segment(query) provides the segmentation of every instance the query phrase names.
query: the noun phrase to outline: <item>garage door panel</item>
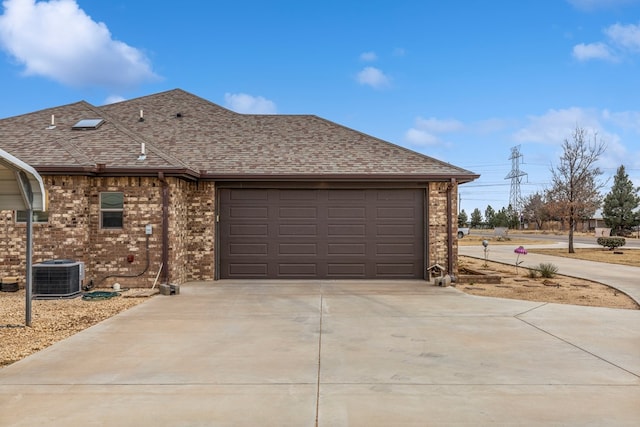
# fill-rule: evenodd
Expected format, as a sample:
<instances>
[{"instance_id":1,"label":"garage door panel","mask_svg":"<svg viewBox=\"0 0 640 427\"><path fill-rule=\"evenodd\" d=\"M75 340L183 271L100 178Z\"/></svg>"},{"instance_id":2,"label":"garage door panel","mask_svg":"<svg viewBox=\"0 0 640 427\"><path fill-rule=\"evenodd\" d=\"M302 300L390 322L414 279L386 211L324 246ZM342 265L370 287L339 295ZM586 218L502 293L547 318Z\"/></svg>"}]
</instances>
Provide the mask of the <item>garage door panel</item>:
<instances>
[{"instance_id":1,"label":"garage door panel","mask_svg":"<svg viewBox=\"0 0 640 427\"><path fill-rule=\"evenodd\" d=\"M268 272L268 263L234 263L229 265L228 272L229 277L244 277L259 278L266 277Z\"/></svg>"},{"instance_id":2,"label":"garage door panel","mask_svg":"<svg viewBox=\"0 0 640 427\"><path fill-rule=\"evenodd\" d=\"M332 263L328 264L327 275L328 278L361 278L365 276L366 271L366 267L364 263Z\"/></svg>"},{"instance_id":3,"label":"garage door panel","mask_svg":"<svg viewBox=\"0 0 640 427\"><path fill-rule=\"evenodd\" d=\"M317 264L313 263L291 263L287 264L278 264L278 276L283 277L299 278L303 277L314 278L318 276Z\"/></svg>"},{"instance_id":4,"label":"garage door panel","mask_svg":"<svg viewBox=\"0 0 640 427\"><path fill-rule=\"evenodd\" d=\"M268 236L268 226L265 224L236 224L229 227L229 235L233 237L264 237Z\"/></svg>"},{"instance_id":5,"label":"garage door panel","mask_svg":"<svg viewBox=\"0 0 640 427\"><path fill-rule=\"evenodd\" d=\"M299 202L303 200L308 201L317 201L319 196L318 192L314 192L306 190L278 190L277 195L278 199L282 201L290 201Z\"/></svg>"},{"instance_id":6,"label":"garage door panel","mask_svg":"<svg viewBox=\"0 0 640 427\"><path fill-rule=\"evenodd\" d=\"M318 255L318 249L316 243L280 243L278 246L278 254L283 256L290 255L314 255L312 256Z\"/></svg>"},{"instance_id":7,"label":"garage door panel","mask_svg":"<svg viewBox=\"0 0 640 427\"><path fill-rule=\"evenodd\" d=\"M415 230L413 224L392 225L386 224L381 225L376 225L376 236L381 237L395 237L402 236L410 238L413 238Z\"/></svg>"},{"instance_id":8,"label":"garage door panel","mask_svg":"<svg viewBox=\"0 0 640 427\"><path fill-rule=\"evenodd\" d=\"M385 264L376 264L376 274L378 277L399 278L414 278L414 267L415 267L413 263L400 263L396 264L389 263Z\"/></svg>"},{"instance_id":9,"label":"garage door panel","mask_svg":"<svg viewBox=\"0 0 640 427\"><path fill-rule=\"evenodd\" d=\"M400 220L404 219L413 221L415 218L415 210L411 207L384 207L382 208L378 208L376 212L378 219L387 219Z\"/></svg>"},{"instance_id":10,"label":"garage door panel","mask_svg":"<svg viewBox=\"0 0 640 427\"><path fill-rule=\"evenodd\" d=\"M366 233L366 229L365 225L361 224L329 224L327 227L327 233L329 237L345 237L349 238L356 237L363 237Z\"/></svg>"},{"instance_id":11,"label":"garage door panel","mask_svg":"<svg viewBox=\"0 0 640 427\"><path fill-rule=\"evenodd\" d=\"M240 206L238 207L232 207L229 211L229 216L234 219L268 219L268 207L244 206Z\"/></svg>"},{"instance_id":12,"label":"garage door panel","mask_svg":"<svg viewBox=\"0 0 640 427\"><path fill-rule=\"evenodd\" d=\"M327 200L332 201L338 201L342 202L347 201L364 201L366 198L367 190L328 190L327 195Z\"/></svg>"},{"instance_id":13,"label":"garage door panel","mask_svg":"<svg viewBox=\"0 0 640 427\"><path fill-rule=\"evenodd\" d=\"M355 244L357 243L346 243L342 244L338 243L333 243L328 245L328 255L339 255L362 256L366 256L366 245L363 243Z\"/></svg>"},{"instance_id":14,"label":"garage door panel","mask_svg":"<svg viewBox=\"0 0 640 427\"><path fill-rule=\"evenodd\" d=\"M363 207L328 207L328 219L332 220L337 219L357 219L362 220L366 219L366 209Z\"/></svg>"},{"instance_id":15,"label":"garage door panel","mask_svg":"<svg viewBox=\"0 0 640 427\"><path fill-rule=\"evenodd\" d=\"M424 190L367 189L359 190L338 190L222 189L219 194L220 206L220 278L227 278L406 278L424 278Z\"/></svg>"},{"instance_id":16,"label":"garage door panel","mask_svg":"<svg viewBox=\"0 0 640 427\"><path fill-rule=\"evenodd\" d=\"M299 207L294 206L290 207L281 207L279 210L279 218L304 219L317 219L318 215L317 208L313 207Z\"/></svg>"},{"instance_id":17,"label":"garage door panel","mask_svg":"<svg viewBox=\"0 0 640 427\"><path fill-rule=\"evenodd\" d=\"M229 251L230 255L237 255L241 256L246 255L267 255L268 251L268 245L265 243L233 243L229 245Z\"/></svg>"},{"instance_id":18,"label":"garage door panel","mask_svg":"<svg viewBox=\"0 0 640 427\"><path fill-rule=\"evenodd\" d=\"M316 238L318 234L317 228L317 224L281 224L278 228L279 231L278 234L279 237L307 237Z\"/></svg>"},{"instance_id":19,"label":"garage door panel","mask_svg":"<svg viewBox=\"0 0 640 427\"><path fill-rule=\"evenodd\" d=\"M230 189L226 191L226 195L228 199L234 201L234 202L246 200L249 201L264 201L268 200L269 194L263 190L257 189L240 189L236 190L234 189Z\"/></svg>"},{"instance_id":20,"label":"garage door panel","mask_svg":"<svg viewBox=\"0 0 640 427\"><path fill-rule=\"evenodd\" d=\"M392 201L396 202L401 201L407 201L412 202L416 200L416 196L420 194L412 191L401 191L390 189L380 189L382 190L377 190L375 194L378 201Z\"/></svg>"},{"instance_id":21,"label":"garage door panel","mask_svg":"<svg viewBox=\"0 0 640 427\"><path fill-rule=\"evenodd\" d=\"M401 256L411 255L415 253L415 249L413 244L409 243L405 244L397 244L399 243L391 244L380 243L376 245L376 255L380 255Z\"/></svg>"}]
</instances>

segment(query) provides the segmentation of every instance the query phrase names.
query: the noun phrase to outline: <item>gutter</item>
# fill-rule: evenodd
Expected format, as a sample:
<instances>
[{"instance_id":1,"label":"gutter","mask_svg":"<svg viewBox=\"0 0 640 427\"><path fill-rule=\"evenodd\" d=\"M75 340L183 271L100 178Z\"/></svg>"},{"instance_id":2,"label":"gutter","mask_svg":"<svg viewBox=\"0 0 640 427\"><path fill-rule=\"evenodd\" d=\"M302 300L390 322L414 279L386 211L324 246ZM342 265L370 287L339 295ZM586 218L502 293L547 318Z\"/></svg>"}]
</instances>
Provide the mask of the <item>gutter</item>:
<instances>
[{"instance_id":1,"label":"gutter","mask_svg":"<svg viewBox=\"0 0 640 427\"><path fill-rule=\"evenodd\" d=\"M320 181L333 182L423 182L446 182L453 180L458 183L467 183L479 178L479 174L380 174L372 173L344 174L324 174L322 173L314 174L228 174L206 173L202 170L200 174L200 179L214 180L218 182L276 182L299 181L312 181L316 182Z\"/></svg>"},{"instance_id":2,"label":"gutter","mask_svg":"<svg viewBox=\"0 0 640 427\"><path fill-rule=\"evenodd\" d=\"M290 182L294 181L311 182L398 182L402 183L411 182L419 183L430 182L448 182L453 179L459 184L471 182L479 178L479 174L427 174L421 173L413 174L373 173L319 173L315 174L303 173L284 174L280 173L224 173L208 172L204 170L197 171L187 168L161 168L111 167L104 163L97 163L96 165L86 166L65 166L61 165L49 166L36 166L35 169L42 174L47 175L117 176L137 176L154 177L161 173L168 177L177 177L189 180L211 180L219 182Z\"/></svg>"},{"instance_id":3,"label":"gutter","mask_svg":"<svg viewBox=\"0 0 640 427\"><path fill-rule=\"evenodd\" d=\"M110 167L103 163L99 163L94 166L38 166L34 168L43 175L63 175L86 176L100 176L119 177L124 176L147 177L155 177L161 173L165 176L177 177L193 181L197 180L201 178L201 174L190 169L182 168L134 168Z\"/></svg>"}]
</instances>

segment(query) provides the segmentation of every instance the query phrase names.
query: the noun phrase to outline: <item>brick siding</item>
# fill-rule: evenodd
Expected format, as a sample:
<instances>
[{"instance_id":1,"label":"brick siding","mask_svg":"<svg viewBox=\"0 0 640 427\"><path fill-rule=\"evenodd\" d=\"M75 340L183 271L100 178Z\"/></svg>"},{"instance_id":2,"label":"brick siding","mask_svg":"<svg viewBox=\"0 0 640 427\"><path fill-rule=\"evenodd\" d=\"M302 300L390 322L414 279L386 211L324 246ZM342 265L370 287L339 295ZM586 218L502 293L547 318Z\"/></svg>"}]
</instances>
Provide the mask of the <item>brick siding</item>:
<instances>
[{"instance_id":1,"label":"brick siding","mask_svg":"<svg viewBox=\"0 0 640 427\"><path fill-rule=\"evenodd\" d=\"M117 281L124 287L152 287L162 261L162 184L158 178L132 177L43 176L49 200L49 222L33 224L33 263L54 259L71 259L85 262L86 272L85 284L92 280L96 287L109 287ZM167 181L169 188L169 281L180 283L190 280L210 280L214 278L214 184L188 182L170 177ZM15 223L13 211L0 211L0 276L18 276L24 285L26 264L26 224ZM101 192L124 192L123 229L101 229L99 196ZM149 237L145 233L145 225L152 225L152 233ZM128 255L133 255L133 262L128 261Z\"/></svg>"},{"instance_id":2,"label":"brick siding","mask_svg":"<svg viewBox=\"0 0 640 427\"><path fill-rule=\"evenodd\" d=\"M156 177L99 177L77 176L43 176L48 191L49 219L48 223L33 223L34 235L33 263L54 259L71 259L85 262L86 270L85 283L92 279L95 287L111 287L116 281L124 287L151 287L162 264L162 182ZM170 282L179 284L189 281L215 279L215 238L216 214L215 183L186 181L178 178L166 178L169 191L169 249L168 277ZM448 265L447 195L449 183L432 182L428 184L428 264ZM13 211L0 211L0 276L17 276L24 285L26 224L16 224ZM100 229L100 192L124 192L123 229ZM457 185L451 191L453 230L457 222ZM151 225L153 232L149 237L145 233L145 225ZM454 275L457 271L457 257L454 256ZM454 238L454 253L457 253L457 239ZM133 262L128 262L127 255L133 255Z\"/></svg>"}]
</instances>

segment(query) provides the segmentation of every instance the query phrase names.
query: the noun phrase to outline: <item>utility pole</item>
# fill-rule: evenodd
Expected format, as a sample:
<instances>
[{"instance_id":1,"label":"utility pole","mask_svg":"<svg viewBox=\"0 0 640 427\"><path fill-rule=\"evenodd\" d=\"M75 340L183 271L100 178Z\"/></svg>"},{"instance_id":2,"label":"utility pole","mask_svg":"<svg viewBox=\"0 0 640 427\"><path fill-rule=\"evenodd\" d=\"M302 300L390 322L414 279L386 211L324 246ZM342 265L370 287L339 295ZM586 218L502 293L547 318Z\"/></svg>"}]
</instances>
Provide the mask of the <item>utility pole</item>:
<instances>
[{"instance_id":1,"label":"utility pole","mask_svg":"<svg viewBox=\"0 0 640 427\"><path fill-rule=\"evenodd\" d=\"M512 168L509 174L504 179L511 179L511 187L509 203L514 211L521 215L523 206L523 204L520 187L522 177L528 174L520 169L520 164L523 156L520 152L520 145L511 148L511 155L509 159L512 160Z\"/></svg>"}]
</instances>

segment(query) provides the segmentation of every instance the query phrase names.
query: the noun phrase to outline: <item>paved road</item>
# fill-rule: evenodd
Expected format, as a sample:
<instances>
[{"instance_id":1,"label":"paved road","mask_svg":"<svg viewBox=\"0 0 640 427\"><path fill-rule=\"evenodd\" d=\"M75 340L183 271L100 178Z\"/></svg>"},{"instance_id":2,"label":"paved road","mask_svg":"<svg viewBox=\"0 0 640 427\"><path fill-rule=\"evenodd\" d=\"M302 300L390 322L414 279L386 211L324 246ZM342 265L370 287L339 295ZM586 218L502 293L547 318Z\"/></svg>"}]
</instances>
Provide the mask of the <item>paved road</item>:
<instances>
[{"instance_id":1,"label":"paved road","mask_svg":"<svg viewBox=\"0 0 640 427\"><path fill-rule=\"evenodd\" d=\"M568 235L542 234L523 234L511 231L510 230L509 235L512 238L535 240L547 240L556 243L556 242L568 244ZM600 247L597 243L595 236L574 235L574 244L579 244L594 245ZM495 235L493 230L477 230L475 229L470 232L471 235L479 236L494 237ZM627 238L626 241L625 248L640 248L640 239L636 238Z\"/></svg>"}]
</instances>

